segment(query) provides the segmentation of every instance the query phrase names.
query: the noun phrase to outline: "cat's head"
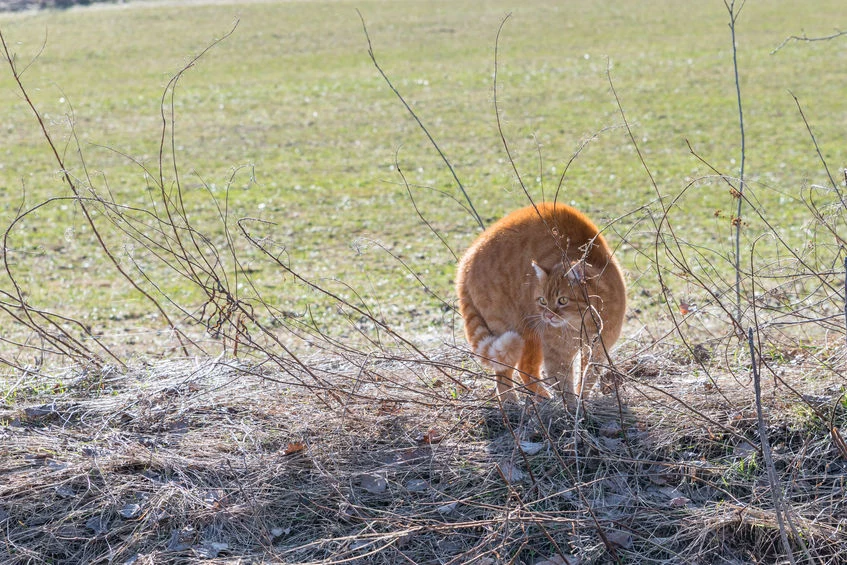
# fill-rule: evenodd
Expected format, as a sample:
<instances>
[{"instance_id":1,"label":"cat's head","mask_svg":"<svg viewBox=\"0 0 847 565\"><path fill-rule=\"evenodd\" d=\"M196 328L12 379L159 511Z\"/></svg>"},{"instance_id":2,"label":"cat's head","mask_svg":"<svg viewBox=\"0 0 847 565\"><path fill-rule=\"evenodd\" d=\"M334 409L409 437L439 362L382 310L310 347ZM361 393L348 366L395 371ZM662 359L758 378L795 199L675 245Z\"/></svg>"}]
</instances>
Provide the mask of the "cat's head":
<instances>
[{"instance_id":1,"label":"cat's head","mask_svg":"<svg viewBox=\"0 0 847 565\"><path fill-rule=\"evenodd\" d=\"M581 308L577 306L583 291L582 286L585 281L584 263L580 261L560 262L550 269L544 269L533 260L532 264L536 277L535 286L535 306L540 320L544 325L556 328L561 328L567 325L574 329L579 328L582 320Z\"/></svg>"}]
</instances>

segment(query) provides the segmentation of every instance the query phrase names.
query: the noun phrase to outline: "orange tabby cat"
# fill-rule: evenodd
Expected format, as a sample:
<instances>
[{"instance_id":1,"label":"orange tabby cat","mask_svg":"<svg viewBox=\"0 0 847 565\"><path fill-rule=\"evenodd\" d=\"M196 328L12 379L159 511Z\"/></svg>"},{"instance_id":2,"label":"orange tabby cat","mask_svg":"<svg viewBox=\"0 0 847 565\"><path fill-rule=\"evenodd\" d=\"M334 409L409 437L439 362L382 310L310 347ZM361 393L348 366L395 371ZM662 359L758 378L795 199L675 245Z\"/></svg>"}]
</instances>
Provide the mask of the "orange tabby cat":
<instances>
[{"instance_id":1,"label":"orange tabby cat","mask_svg":"<svg viewBox=\"0 0 847 565\"><path fill-rule=\"evenodd\" d=\"M497 394L515 399L513 373L516 368L527 390L541 396L549 396L541 382L557 385L571 407L583 389L589 390L597 377L589 362L605 359L605 350L611 347L620 335L626 308L626 287L621 271L599 229L584 214L562 203L542 203L514 211L490 227L472 244L459 263L457 285L460 312L464 320L466 336L475 354L496 371ZM573 379L574 361L579 352L582 360L577 383ZM545 376L541 379L542 360Z\"/></svg>"}]
</instances>

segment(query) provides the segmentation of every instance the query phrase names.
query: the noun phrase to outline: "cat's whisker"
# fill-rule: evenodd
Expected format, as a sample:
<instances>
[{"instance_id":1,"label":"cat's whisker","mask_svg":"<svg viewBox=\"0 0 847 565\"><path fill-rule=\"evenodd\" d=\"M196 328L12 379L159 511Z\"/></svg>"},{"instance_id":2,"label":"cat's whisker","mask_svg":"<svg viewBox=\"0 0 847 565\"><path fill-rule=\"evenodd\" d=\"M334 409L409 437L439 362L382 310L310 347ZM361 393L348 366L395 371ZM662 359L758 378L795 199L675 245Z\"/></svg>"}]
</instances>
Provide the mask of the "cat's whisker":
<instances>
[{"instance_id":1,"label":"cat's whisker","mask_svg":"<svg viewBox=\"0 0 847 565\"><path fill-rule=\"evenodd\" d=\"M525 320L527 326L531 331L536 331L542 328L546 325L542 315L538 314L526 316Z\"/></svg>"}]
</instances>

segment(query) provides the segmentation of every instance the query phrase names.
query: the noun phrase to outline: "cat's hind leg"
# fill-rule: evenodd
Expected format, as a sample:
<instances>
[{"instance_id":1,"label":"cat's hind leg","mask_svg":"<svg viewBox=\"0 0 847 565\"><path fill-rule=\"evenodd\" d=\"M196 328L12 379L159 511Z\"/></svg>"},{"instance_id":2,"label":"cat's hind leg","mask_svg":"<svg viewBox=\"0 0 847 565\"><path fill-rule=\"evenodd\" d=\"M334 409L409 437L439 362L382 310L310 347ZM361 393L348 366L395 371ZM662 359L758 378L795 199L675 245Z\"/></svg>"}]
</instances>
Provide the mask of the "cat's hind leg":
<instances>
[{"instance_id":1,"label":"cat's hind leg","mask_svg":"<svg viewBox=\"0 0 847 565\"><path fill-rule=\"evenodd\" d=\"M497 395L512 400L516 400L516 395L514 391L515 383L513 379L513 374L524 349L524 340L517 332L509 331L497 336L491 335L481 340L474 352L481 357L484 363L495 369Z\"/></svg>"}]
</instances>

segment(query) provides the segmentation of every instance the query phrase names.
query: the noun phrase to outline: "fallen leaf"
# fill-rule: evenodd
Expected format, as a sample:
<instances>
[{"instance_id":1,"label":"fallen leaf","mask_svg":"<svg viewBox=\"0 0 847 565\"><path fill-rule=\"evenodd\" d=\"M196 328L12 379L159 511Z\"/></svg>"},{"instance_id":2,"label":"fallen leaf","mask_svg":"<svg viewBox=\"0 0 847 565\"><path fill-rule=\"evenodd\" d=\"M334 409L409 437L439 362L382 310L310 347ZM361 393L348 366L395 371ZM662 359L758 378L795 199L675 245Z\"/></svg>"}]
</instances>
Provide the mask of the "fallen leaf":
<instances>
[{"instance_id":1,"label":"fallen leaf","mask_svg":"<svg viewBox=\"0 0 847 565\"><path fill-rule=\"evenodd\" d=\"M426 480L420 479L411 479L405 484L405 488L411 492L423 492L429 489L429 485Z\"/></svg>"},{"instance_id":2,"label":"fallen leaf","mask_svg":"<svg viewBox=\"0 0 847 565\"><path fill-rule=\"evenodd\" d=\"M648 487L648 490L652 490L655 489L655 491L666 499L669 500L680 497L683 497L683 495L677 488L673 487L665 486L667 487Z\"/></svg>"},{"instance_id":3,"label":"fallen leaf","mask_svg":"<svg viewBox=\"0 0 847 565\"><path fill-rule=\"evenodd\" d=\"M364 548L373 544L375 542L372 540L355 540L350 544L350 548L353 552Z\"/></svg>"},{"instance_id":4,"label":"fallen leaf","mask_svg":"<svg viewBox=\"0 0 847 565\"><path fill-rule=\"evenodd\" d=\"M43 419L55 416L59 414L54 402L50 404L46 404L34 407L28 407L23 410L28 419L33 420Z\"/></svg>"},{"instance_id":5,"label":"fallen leaf","mask_svg":"<svg viewBox=\"0 0 847 565\"><path fill-rule=\"evenodd\" d=\"M94 516L89 519L85 524L86 528L93 531L96 536L105 533L109 531L109 521L101 516Z\"/></svg>"},{"instance_id":6,"label":"fallen leaf","mask_svg":"<svg viewBox=\"0 0 847 565\"><path fill-rule=\"evenodd\" d=\"M77 495L70 486L66 485L61 485L55 488L56 495L62 498L73 498Z\"/></svg>"},{"instance_id":7,"label":"fallen leaf","mask_svg":"<svg viewBox=\"0 0 847 565\"><path fill-rule=\"evenodd\" d=\"M226 498L226 494L222 490L216 489L205 492L203 499L204 502L213 508L220 509L224 503Z\"/></svg>"},{"instance_id":8,"label":"fallen leaf","mask_svg":"<svg viewBox=\"0 0 847 565\"><path fill-rule=\"evenodd\" d=\"M346 521L352 521L361 518L361 515L356 507L348 502L344 502L339 505L339 509L338 513L341 518Z\"/></svg>"},{"instance_id":9,"label":"fallen leaf","mask_svg":"<svg viewBox=\"0 0 847 565\"><path fill-rule=\"evenodd\" d=\"M427 432L420 435L417 439L418 443L425 444L436 444L442 441L443 437L434 427Z\"/></svg>"},{"instance_id":10,"label":"fallen leaf","mask_svg":"<svg viewBox=\"0 0 847 565\"><path fill-rule=\"evenodd\" d=\"M608 438L617 438L621 434L622 428L619 422L614 420L605 423L600 427L599 432L601 436Z\"/></svg>"},{"instance_id":11,"label":"fallen leaf","mask_svg":"<svg viewBox=\"0 0 847 565\"><path fill-rule=\"evenodd\" d=\"M648 474L649 480L654 484L661 486L668 484L668 479L664 473L664 469L659 466L655 466Z\"/></svg>"},{"instance_id":12,"label":"fallen leaf","mask_svg":"<svg viewBox=\"0 0 847 565\"><path fill-rule=\"evenodd\" d=\"M627 532L619 530L607 530L604 535L608 541L613 544L624 549L629 549L633 543L631 534Z\"/></svg>"},{"instance_id":13,"label":"fallen leaf","mask_svg":"<svg viewBox=\"0 0 847 565\"><path fill-rule=\"evenodd\" d=\"M141 506L138 504L131 503L125 505L119 510L119 514L126 519L131 519L135 518L140 514L141 510Z\"/></svg>"},{"instance_id":14,"label":"fallen leaf","mask_svg":"<svg viewBox=\"0 0 847 565\"><path fill-rule=\"evenodd\" d=\"M522 452L528 455L534 455L540 452L544 448L546 444L542 442L534 442L522 441L518 443Z\"/></svg>"},{"instance_id":15,"label":"fallen leaf","mask_svg":"<svg viewBox=\"0 0 847 565\"><path fill-rule=\"evenodd\" d=\"M53 470L61 470L67 468L68 464L63 462L54 460L49 458L46 462L47 467Z\"/></svg>"},{"instance_id":16,"label":"fallen leaf","mask_svg":"<svg viewBox=\"0 0 847 565\"><path fill-rule=\"evenodd\" d=\"M274 539L282 537L283 535L287 535L291 532L291 527L283 528L279 527L275 527L270 530L271 535Z\"/></svg>"},{"instance_id":17,"label":"fallen leaf","mask_svg":"<svg viewBox=\"0 0 847 565\"><path fill-rule=\"evenodd\" d=\"M673 508L684 507L690 501L688 498L681 496L671 499L669 505Z\"/></svg>"},{"instance_id":18,"label":"fallen leaf","mask_svg":"<svg viewBox=\"0 0 847 565\"><path fill-rule=\"evenodd\" d=\"M295 454L300 452L304 450L306 446L302 443L298 442L290 442L287 446L282 452L282 455L286 456Z\"/></svg>"},{"instance_id":19,"label":"fallen leaf","mask_svg":"<svg viewBox=\"0 0 847 565\"><path fill-rule=\"evenodd\" d=\"M709 349L703 344L696 344L692 350L693 355L696 361L703 363L707 362L711 359L712 355Z\"/></svg>"},{"instance_id":20,"label":"fallen leaf","mask_svg":"<svg viewBox=\"0 0 847 565\"><path fill-rule=\"evenodd\" d=\"M196 545L191 548L195 555L201 558L208 559L213 559L217 557L219 553L228 549L228 544L216 542L206 542L201 545Z\"/></svg>"},{"instance_id":21,"label":"fallen leaf","mask_svg":"<svg viewBox=\"0 0 847 565\"><path fill-rule=\"evenodd\" d=\"M633 497L621 494L608 493L602 498L598 500L596 504L598 508L615 508L628 506L632 504L632 498Z\"/></svg>"},{"instance_id":22,"label":"fallen leaf","mask_svg":"<svg viewBox=\"0 0 847 565\"><path fill-rule=\"evenodd\" d=\"M455 501L448 504L438 507L437 511L443 515L448 515L454 512L458 504L458 501Z\"/></svg>"},{"instance_id":23,"label":"fallen leaf","mask_svg":"<svg viewBox=\"0 0 847 565\"><path fill-rule=\"evenodd\" d=\"M509 484L521 481L525 475L518 467L509 461L505 461L498 465L503 476Z\"/></svg>"},{"instance_id":24,"label":"fallen leaf","mask_svg":"<svg viewBox=\"0 0 847 565\"><path fill-rule=\"evenodd\" d=\"M169 551L182 551L191 547L190 540L194 538L195 532L192 527L188 526L180 530L176 529L172 530L170 538L168 542L167 549Z\"/></svg>"},{"instance_id":25,"label":"fallen leaf","mask_svg":"<svg viewBox=\"0 0 847 565\"><path fill-rule=\"evenodd\" d=\"M430 458L432 454L430 448L410 448L400 452L400 458L403 463L412 464L422 463L425 460Z\"/></svg>"},{"instance_id":26,"label":"fallen leaf","mask_svg":"<svg viewBox=\"0 0 847 565\"><path fill-rule=\"evenodd\" d=\"M564 557L560 554L557 554L548 559L537 562L535 565L580 565L581 561L579 557L574 556L570 556Z\"/></svg>"},{"instance_id":27,"label":"fallen leaf","mask_svg":"<svg viewBox=\"0 0 847 565\"><path fill-rule=\"evenodd\" d=\"M394 415L399 414L399 403L395 401L381 400L379 404L379 413L381 414Z\"/></svg>"},{"instance_id":28,"label":"fallen leaf","mask_svg":"<svg viewBox=\"0 0 847 565\"><path fill-rule=\"evenodd\" d=\"M604 438L600 438L605 448L610 451L616 451L622 448L623 444L621 439L606 437L602 437Z\"/></svg>"},{"instance_id":29,"label":"fallen leaf","mask_svg":"<svg viewBox=\"0 0 847 565\"><path fill-rule=\"evenodd\" d=\"M745 458L752 453L756 451L756 449L753 445L746 441L742 441L741 443L736 446L733 450L733 456L740 458Z\"/></svg>"},{"instance_id":30,"label":"fallen leaf","mask_svg":"<svg viewBox=\"0 0 847 565\"><path fill-rule=\"evenodd\" d=\"M383 476L376 474L364 474L360 476L360 484L363 489L373 494L379 494L383 492L387 489L387 481Z\"/></svg>"},{"instance_id":31,"label":"fallen leaf","mask_svg":"<svg viewBox=\"0 0 847 565\"><path fill-rule=\"evenodd\" d=\"M408 544L414 537L412 533L405 533L397 537L395 543L395 547L402 548Z\"/></svg>"},{"instance_id":32,"label":"fallen leaf","mask_svg":"<svg viewBox=\"0 0 847 565\"><path fill-rule=\"evenodd\" d=\"M614 493L631 495L631 488L628 481L629 477L622 473L616 473L614 474L609 474L606 478L602 480L600 484L605 491L613 492Z\"/></svg>"}]
</instances>

